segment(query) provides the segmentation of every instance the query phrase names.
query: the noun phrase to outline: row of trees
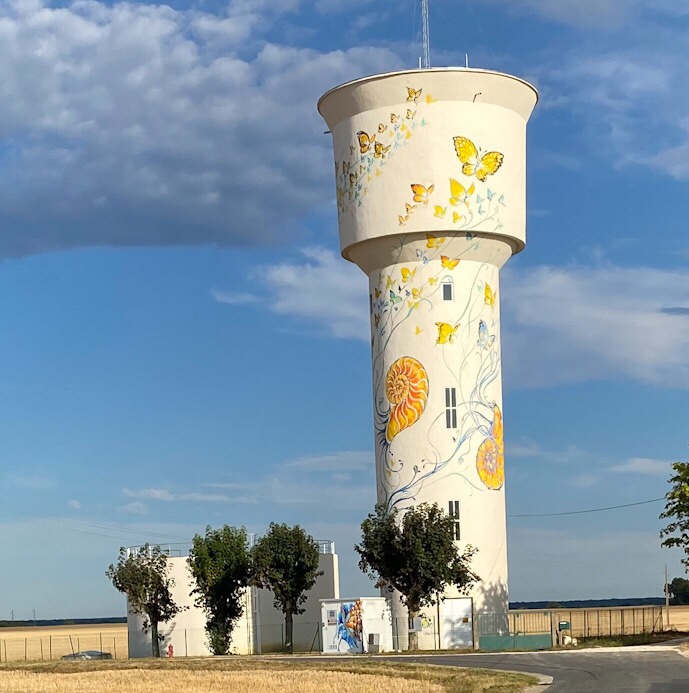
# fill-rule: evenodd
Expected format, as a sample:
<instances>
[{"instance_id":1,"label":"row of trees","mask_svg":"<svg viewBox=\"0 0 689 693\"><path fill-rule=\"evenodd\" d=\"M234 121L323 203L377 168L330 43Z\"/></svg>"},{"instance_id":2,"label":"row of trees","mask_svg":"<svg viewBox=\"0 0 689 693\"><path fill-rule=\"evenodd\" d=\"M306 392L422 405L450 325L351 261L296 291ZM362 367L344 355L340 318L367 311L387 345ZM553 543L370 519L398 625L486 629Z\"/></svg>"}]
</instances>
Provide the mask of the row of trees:
<instances>
[{"instance_id":1,"label":"row of trees","mask_svg":"<svg viewBox=\"0 0 689 693\"><path fill-rule=\"evenodd\" d=\"M319 555L317 542L299 526L271 523L268 532L250 549L246 530L225 525L218 530L208 526L204 536L195 534L187 563L196 585L192 592L196 603L207 615L206 629L210 650L217 655L229 653L233 630L244 609L243 598L247 586L267 588L273 593L275 607L283 612L285 619L286 649L292 653L293 616L304 611L302 606L316 580L323 573L318 570ZM146 544L135 552L121 548L117 564L111 564L105 574L117 589L127 595L130 610L142 616L144 630L152 632L152 657L160 657L159 624L169 621L184 609L173 601L171 590L175 582L169 575L167 557L159 547Z\"/></svg>"},{"instance_id":2,"label":"row of trees","mask_svg":"<svg viewBox=\"0 0 689 693\"><path fill-rule=\"evenodd\" d=\"M273 524L265 535L250 549L246 529L225 526L220 529L206 528L205 536L195 535L188 561L196 586L193 591L196 604L205 611L207 618L206 630L211 651L215 654L229 653L234 626L243 613L243 597L248 586L264 587L272 591L275 605L285 616L286 650L293 652L293 616L304 612L303 603L319 575L317 543L301 527ZM469 567L475 550L470 546L460 551L453 539L453 520L436 505L423 504L402 513L379 504L362 524L362 539L355 549L359 556L359 568L376 581L376 586L390 592L395 591L413 619L424 606L434 605L450 584L465 593L479 578ZM133 553L122 547L117 565L111 565L106 573L116 588L128 596L131 611L143 615L144 628L152 633L152 655L160 656L158 626L176 616L182 609L173 602L166 558L159 547L146 545ZM409 649L417 649L417 635L414 631L409 637Z\"/></svg>"}]
</instances>

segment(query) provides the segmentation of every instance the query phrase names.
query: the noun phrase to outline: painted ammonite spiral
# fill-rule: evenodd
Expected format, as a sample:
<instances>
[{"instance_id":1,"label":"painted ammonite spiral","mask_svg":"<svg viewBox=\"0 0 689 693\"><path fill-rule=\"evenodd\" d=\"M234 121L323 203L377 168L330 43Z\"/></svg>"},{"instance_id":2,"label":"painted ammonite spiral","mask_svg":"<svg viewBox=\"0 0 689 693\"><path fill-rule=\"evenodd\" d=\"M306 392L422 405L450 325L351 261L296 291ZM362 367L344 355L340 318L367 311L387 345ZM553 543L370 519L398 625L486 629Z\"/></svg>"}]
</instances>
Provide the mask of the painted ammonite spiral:
<instances>
[{"instance_id":1,"label":"painted ammonite spiral","mask_svg":"<svg viewBox=\"0 0 689 693\"><path fill-rule=\"evenodd\" d=\"M427 402L429 385L427 372L419 361L411 357L406 356L398 359L389 368L386 378L386 395L392 405L386 431L386 439L390 443L396 435L416 422L422 414Z\"/></svg>"}]
</instances>

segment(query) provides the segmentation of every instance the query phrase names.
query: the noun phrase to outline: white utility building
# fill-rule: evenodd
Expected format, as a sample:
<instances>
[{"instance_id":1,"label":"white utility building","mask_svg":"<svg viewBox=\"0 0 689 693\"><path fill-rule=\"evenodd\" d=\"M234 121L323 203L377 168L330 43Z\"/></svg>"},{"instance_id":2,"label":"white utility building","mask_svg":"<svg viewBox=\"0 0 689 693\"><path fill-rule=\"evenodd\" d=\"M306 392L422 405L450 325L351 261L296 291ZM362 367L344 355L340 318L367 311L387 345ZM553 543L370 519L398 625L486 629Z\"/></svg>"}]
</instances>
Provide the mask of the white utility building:
<instances>
[{"instance_id":1,"label":"white utility building","mask_svg":"<svg viewBox=\"0 0 689 693\"><path fill-rule=\"evenodd\" d=\"M211 655L205 630L206 614L197 606L191 593L195 584L187 563L190 545L160 545L168 556L169 574L174 580L172 595L176 604L187 608L168 623L160 624L159 631L162 638L160 646L162 657L167 653L168 647L172 644L174 656L198 656ZM284 615L273 606L273 593L265 589L247 588L244 594L244 613L237 623L233 631L231 651L235 654L255 654L282 650L284 645ZM319 652L321 648L321 614L320 599L339 599L339 568L334 542L327 540L318 540L319 556L319 570L324 573L309 592L304 604L305 612L294 617L293 636L295 651L310 651ZM151 633L143 633L141 616L131 613L127 604L129 658L151 657ZM129 551L135 551L140 547L133 547ZM250 535L251 543L255 537Z\"/></svg>"},{"instance_id":2,"label":"white utility building","mask_svg":"<svg viewBox=\"0 0 689 693\"><path fill-rule=\"evenodd\" d=\"M369 277L374 418L378 501L400 510L425 502L436 502L455 518L455 541L479 549L472 565L482 580L471 593L476 611L505 614L508 608L503 419L501 368L500 269L511 256L525 248L526 125L538 98L536 88L516 77L491 71L463 68L431 68L384 74L359 79L332 89L317 104L333 136L340 244L343 257L359 266ZM465 606L446 604L439 618L443 625L466 624ZM396 598L392 603L395 617L406 615ZM461 597L450 591L445 597Z\"/></svg>"}]
</instances>

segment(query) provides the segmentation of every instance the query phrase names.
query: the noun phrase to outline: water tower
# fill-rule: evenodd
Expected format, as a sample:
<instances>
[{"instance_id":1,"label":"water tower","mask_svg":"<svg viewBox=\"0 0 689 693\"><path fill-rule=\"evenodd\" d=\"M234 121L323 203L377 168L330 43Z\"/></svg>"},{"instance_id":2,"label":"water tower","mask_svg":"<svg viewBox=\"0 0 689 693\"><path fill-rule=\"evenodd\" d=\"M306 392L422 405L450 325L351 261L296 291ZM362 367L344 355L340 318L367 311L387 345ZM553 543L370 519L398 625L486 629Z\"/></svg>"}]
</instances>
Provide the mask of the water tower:
<instances>
[{"instance_id":1,"label":"water tower","mask_svg":"<svg viewBox=\"0 0 689 693\"><path fill-rule=\"evenodd\" d=\"M400 510L424 502L436 502L455 518L455 541L479 548L472 566L482 579L472 594L477 611L505 612L507 608L507 563L500 323L500 267L525 246L526 124L539 96L533 86L514 76L490 71L464 68L433 68L374 75L338 86L321 97L318 107L332 133L341 253L368 274L378 500Z\"/></svg>"}]
</instances>

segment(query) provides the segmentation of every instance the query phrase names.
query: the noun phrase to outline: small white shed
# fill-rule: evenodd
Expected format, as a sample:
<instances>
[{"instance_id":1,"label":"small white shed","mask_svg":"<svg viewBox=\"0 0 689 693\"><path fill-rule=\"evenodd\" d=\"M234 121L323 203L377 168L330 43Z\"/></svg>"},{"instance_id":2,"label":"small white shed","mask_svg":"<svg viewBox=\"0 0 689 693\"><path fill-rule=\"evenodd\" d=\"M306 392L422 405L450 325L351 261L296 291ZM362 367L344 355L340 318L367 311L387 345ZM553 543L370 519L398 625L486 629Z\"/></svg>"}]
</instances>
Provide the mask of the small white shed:
<instances>
[{"instance_id":1,"label":"small white shed","mask_svg":"<svg viewBox=\"0 0 689 693\"><path fill-rule=\"evenodd\" d=\"M382 597L362 597L353 599L321 599L321 615L323 654L347 654L372 653L392 651L393 646L391 612L388 601Z\"/></svg>"}]
</instances>

